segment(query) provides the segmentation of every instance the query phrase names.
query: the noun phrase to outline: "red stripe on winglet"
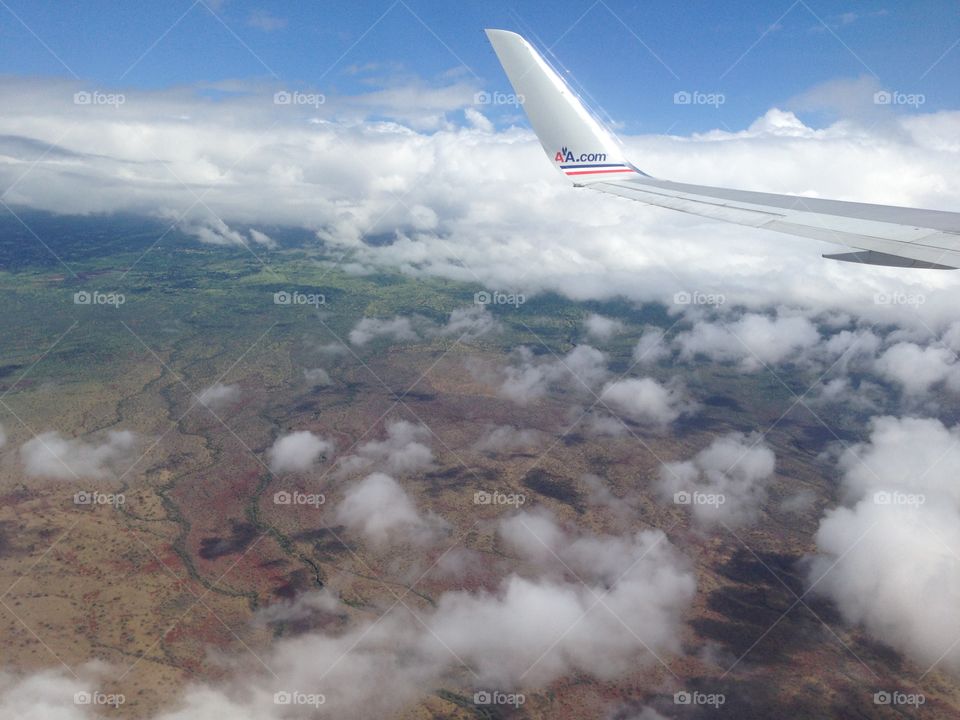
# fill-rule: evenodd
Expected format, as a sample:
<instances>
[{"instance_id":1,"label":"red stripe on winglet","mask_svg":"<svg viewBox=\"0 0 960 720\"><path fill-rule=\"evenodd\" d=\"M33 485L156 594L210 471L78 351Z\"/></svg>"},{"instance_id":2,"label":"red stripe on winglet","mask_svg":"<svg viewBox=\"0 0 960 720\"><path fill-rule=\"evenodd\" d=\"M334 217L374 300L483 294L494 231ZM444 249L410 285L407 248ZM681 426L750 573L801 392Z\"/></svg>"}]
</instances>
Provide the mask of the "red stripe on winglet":
<instances>
[{"instance_id":1,"label":"red stripe on winglet","mask_svg":"<svg viewBox=\"0 0 960 720\"><path fill-rule=\"evenodd\" d=\"M597 174L614 173L631 172L635 172L629 168L622 168L624 169L604 170L582 171L568 172L564 173L569 176L578 175Z\"/></svg>"}]
</instances>

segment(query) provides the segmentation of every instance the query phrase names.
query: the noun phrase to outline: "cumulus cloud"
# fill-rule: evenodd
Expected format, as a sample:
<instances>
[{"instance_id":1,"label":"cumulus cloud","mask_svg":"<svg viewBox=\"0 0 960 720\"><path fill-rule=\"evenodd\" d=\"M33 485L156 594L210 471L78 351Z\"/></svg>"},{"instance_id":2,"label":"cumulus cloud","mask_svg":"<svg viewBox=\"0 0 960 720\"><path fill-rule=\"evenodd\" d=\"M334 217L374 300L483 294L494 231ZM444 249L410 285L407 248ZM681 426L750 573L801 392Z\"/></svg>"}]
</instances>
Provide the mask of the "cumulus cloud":
<instances>
[{"instance_id":1,"label":"cumulus cloud","mask_svg":"<svg viewBox=\"0 0 960 720\"><path fill-rule=\"evenodd\" d=\"M586 474L580 477L580 481L587 489L586 499L590 505L603 508L605 512L619 522L630 522L635 515L635 507L640 500L636 495L631 493L621 496L615 495L609 486L608 482L601 477L593 474Z\"/></svg>"},{"instance_id":2,"label":"cumulus cloud","mask_svg":"<svg viewBox=\"0 0 960 720\"><path fill-rule=\"evenodd\" d=\"M960 390L960 365L957 361L957 354L951 349L945 347L929 346L923 347L917 344L908 342L900 342L885 350L877 359L876 368L880 375L899 384L908 395L924 395L935 386L944 384L954 392Z\"/></svg>"},{"instance_id":3,"label":"cumulus cloud","mask_svg":"<svg viewBox=\"0 0 960 720\"><path fill-rule=\"evenodd\" d=\"M691 461L665 463L661 467L657 490L666 502L676 502L688 505L695 519L700 523L707 526L720 523L733 527L753 521L767 497L767 485L773 474L775 463L774 452L758 437L734 433L715 439L708 447L697 453Z\"/></svg>"},{"instance_id":4,"label":"cumulus cloud","mask_svg":"<svg viewBox=\"0 0 960 720\"><path fill-rule=\"evenodd\" d=\"M745 370L752 371L787 360L795 360L798 354L816 345L820 338L817 328L808 318L801 316L779 316L774 317L753 313L749 313L733 322L698 321L690 331L677 334L676 341L682 358L688 359L702 354L713 360L726 361L738 361Z\"/></svg>"},{"instance_id":5,"label":"cumulus cloud","mask_svg":"<svg viewBox=\"0 0 960 720\"><path fill-rule=\"evenodd\" d=\"M88 693L101 687L105 681L106 669L102 663L90 662L76 669L74 673L68 675L57 670L46 670L23 676L0 670L0 718L8 719L39 720L50 718L57 720L86 720L92 716L86 712L89 706L77 705L74 700L75 694Z\"/></svg>"},{"instance_id":6,"label":"cumulus cloud","mask_svg":"<svg viewBox=\"0 0 960 720\"><path fill-rule=\"evenodd\" d=\"M391 319L369 318L362 318L349 333L349 339L352 344L360 346L365 345L375 339L385 337L397 342L418 340L418 334L414 329L410 318L396 316Z\"/></svg>"},{"instance_id":7,"label":"cumulus cloud","mask_svg":"<svg viewBox=\"0 0 960 720\"><path fill-rule=\"evenodd\" d=\"M543 442L543 433L533 429L520 429L508 424L489 428L479 440L474 444L474 448L483 452L494 454L535 448Z\"/></svg>"},{"instance_id":8,"label":"cumulus cloud","mask_svg":"<svg viewBox=\"0 0 960 720\"><path fill-rule=\"evenodd\" d=\"M44 432L25 442L19 449L26 473L31 476L64 479L91 478L96 479L105 478L115 473L119 465L128 460L136 442L136 436L132 431L108 431L105 441L98 443L66 438L56 431Z\"/></svg>"},{"instance_id":9,"label":"cumulus cloud","mask_svg":"<svg viewBox=\"0 0 960 720\"><path fill-rule=\"evenodd\" d=\"M781 510L790 513L799 513L804 512L813 507L817 499L817 495L812 491L806 490L802 490L783 499L780 505Z\"/></svg>"},{"instance_id":10,"label":"cumulus cloud","mask_svg":"<svg viewBox=\"0 0 960 720\"><path fill-rule=\"evenodd\" d=\"M827 511L815 536L818 552L809 569L810 589L833 599L846 621L863 625L874 638L908 655L926 670L933 665L960 674L960 646L953 643L960 635L960 617L956 612L960 599L960 492L955 471L960 461L960 427L949 428L934 419L882 417L873 420L869 441L849 448L840 458L847 504Z\"/></svg>"},{"instance_id":11,"label":"cumulus cloud","mask_svg":"<svg viewBox=\"0 0 960 720\"><path fill-rule=\"evenodd\" d=\"M349 333L349 340L354 345L363 346L378 338L388 338L395 342L409 342L424 338L440 336L451 336L463 341L469 342L499 330L500 326L485 306L477 305L454 309L445 324L437 325L422 317L362 318Z\"/></svg>"},{"instance_id":12,"label":"cumulus cloud","mask_svg":"<svg viewBox=\"0 0 960 720\"><path fill-rule=\"evenodd\" d=\"M638 364L653 364L670 355L670 349L665 339L665 334L663 330L654 326L645 326L633 350L633 361Z\"/></svg>"},{"instance_id":13,"label":"cumulus cloud","mask_svg":"<svg viewBox=\"0 0 960 720\"><path fill-rule=\"evenodd\" d=\"M445 525L439 518L422 516L417 510L411 498L395 479L378 471L349 487L343 500L336 510L337 522L363 535L366 540L376 545L383 545L389 540L402 540L419 544L432 542Z\"/></svg>"},{"instance_id":14,"label":"cumulus cloud","mask_svg":"<svg viewBox=\"0 0 960 720\"><path fill-rule=\"evenodd\" d=\"M267 235L255 229L249 229L249 240L239 231L233 229L219 217L206 217L199 220L179 222L177 227L184 233L204 243L215 245L235 245L247 247L251 242L270 248L276 247L276 243ZM169 213L162 213L169 218Z\"/></svg>"},{"instance_id":15,"label":"cumulus cloud","mask_svg":"<svg viewBox=\"0 0 960 720\"><path fill-rule=\"evenodd\" d=\"M256 243L271 249L277 248L277 244L275 240L265 233L253 228L249 230L250 238Z\"/></svg>"},{"instance_id":16,"label":"cumulus cloud","mask_svg":"<svg viewBox=\"0 0 960 720\"><path fill-rule=\"evenodd\" d=\"M313 385L323 386L330 385L332 382L330 375L325 369L317 367L317 368L304 369L304 377L307 382Z\"/></svg>"},{"instance_id":17,"label":"cumulus cloud","mask_svg":"<svg viewBox=\"0 0 960 720\"><path fill-rule=\"evenodd\" d=\"M274 473L295 472L305 472L309 470L325 455L332 452L334 448L333 443L320 437L309 431L296 431L278 437L268 450L267 455L270 468Z\"/></svg>"},{"instance_id":18,"label":"cumulus cloud","mask_svg":"<svg viewBox=\"0 0 960 720\"><path fill-rule=\"evenodd\" d=\"M628 434L629 430L619 418L602 411L594 410L590 410L583 414L578 408L576 412L581 415L581 425L588 436L596 438L603 437L619 437Z\"/></svg>"},{"instance_id":19,"label":"cumulus cloud","mask_svg":"<svg viewBox=\"0 0 960 720\"><path fill-rule=\"evenodd\" d=\"M662 384L652 378L630 378L614 381L605 386L600 395L601 401L607 406L634 421L645 425L665 427L683 415L692 413L695 409L695 405L687 396L686 392L676 383Z\"/></svg>"},{"instance_id":20,"label":"cumulus cloud","mask_svg":"<svg viewBox=\"0 0 960 720\"><path fill-rule=\"evenodd\" d=\"M228 385L218 382L201 391L198 396L198 401L213 410L217 410L234 403L239 399L241 394L239 385Z\"/></svg>"},{"instance_id":21,"label":"cumulus cloud","mask_svg":"<svg viewBox=\"0 0 960 720\"><path fill-rule=\"evenodd\" d=\"M510 550L531 561L545 575L533 580L514 575L508 578L494 597L450 592L439 601L437 617L430 626L445 643L477 669L483 678L499 687L514 687L521 678L526 684L542 685L571 672L586 672L606 680L618 676L641 659L651 660L646 649L674 651L678 646L677 622L695 593L695 577L661 531L641 531L630 537L571 533L548 514L523 512L503 521L499 532ZM473 622L485 631L472 637L464 629ZM553 645L553 649L544 656L543 649Z\"/></svg>"},{"instance_id":22,"label":"cumulus cloud","mask_svg":"<svg viewBox=\"0 0 960 720\"><path fill-rule=\"evenodd\" d=\"M440 334L453 336L466 341L470 341L500 330L499 325L490 312L482 304L463 308L458 308L452 311L446 325L440 329Z\"/></svg>"},{"instance_id":23,"label":"cumulus cloud","mask_svg":"<svg viewBox=\"0 0 960 720\"><path fill-rule=\"evenodd\" d=\"M327 588L317 591L311 591L300 594L296 598L279 601L258 610L254 619L254 624L271 624L297 622L309 619L317 615L330 614L339 614L343 612L343 607L337 597Z\"/></svg>"},{"instance_id":24,"label":"cumulus cloud","mask_svg":"<svg viewBox=\"0 0 960 720\"><path fill-rule=\"evenodd\" d=\"M682 617L692 602L696 581L692 568L659 530L621 536L599 535L560 526L552 517L525 515L511 523L522 529L525 523L540 535L513 533L511 549L528 559L528 572L509 574L492 590L440 592L435 606L413 610L397 602L380 618L359 614L324 589L261 609L254 623L298 622L317 617L336 617L335 626L281 639L260 656L269 671L226 668L223 679L213 684L193 684L156 717L160 720L217 717L277 720L287 717L288 706L274 704L274 692L323 693L323 711L340 718L391 717L447 682L460 683L469 688L540 688L571 673L607 680L633 673L659 655L679 651ZM53 670L21 678L0 674L0 716L83 719L84 710L73 703L73 692L87 689L86 684ZM355 486L348 509L337 508L356 529L387 538L424 522L400 488L373 475ZM545 544L564 561L532 559L524 550Z\"/></svg>"},{"instance_id":25,"label":"cumulus cloud","mask_svg":"<svg viewBox=\"0 0 960 720\"><path fill-rule=\"evenodd\" d=\"M625 327L621 321L595 313L590 313L584 320L584 327L588 335L600 341L606 341L610 339L615 335L623 331Z\"/></svg>"},{"instance_id":26,"label":"cumulus cloud","mask_svg":"<svg viewBox=\"0 0 960 720\"><path fill-rule=\"evenodd\" d=\"M608 375L606 354L588 345L579 345L563 356L536 356L530 348L522 347L515 351L513 363L498 369L493 375L499 383L498 394L519 404L525 405L546 395L551 387L563 388L569 392L593 394L594 390ZM481 373L474 371L474 375L484 379Z\"/></svg>"},{"instance_id":27,"label":"cumulus cloud","mask_svg":"<svg viewBox=\"0 0 960 720\"><path fill-rule=\"evenodd\" d=\"M388 422L386 428L386 437L382 440L372 440L360 445L353 454L340 458L338 473L347 474L368 471L375 468L394 474L407 474L431 469L435 463L432 450L423 442L432 435L426 426L402 420Z\"/></svg>"}]
</instances>

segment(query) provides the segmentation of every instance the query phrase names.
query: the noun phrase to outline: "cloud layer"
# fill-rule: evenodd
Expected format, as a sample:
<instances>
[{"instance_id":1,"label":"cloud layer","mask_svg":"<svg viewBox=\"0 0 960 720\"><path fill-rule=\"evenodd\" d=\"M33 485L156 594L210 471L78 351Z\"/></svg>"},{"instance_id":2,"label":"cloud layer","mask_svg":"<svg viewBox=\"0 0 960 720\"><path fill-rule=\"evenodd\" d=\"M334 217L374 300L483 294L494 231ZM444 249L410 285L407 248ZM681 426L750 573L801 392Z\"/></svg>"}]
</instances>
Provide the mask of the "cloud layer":
<instances>
[{"instance_id":1,"label":"cloud layer","mask_svg":"<svg viewBox=\"0 0 960 720\"><path fill-rule=\"evenodd\" d=\"M776 303L805 308L846 310L874 319L922 320L936 330L951 318L958 275L864 267L820 260L818 253L836 247L707 221L569 187L550 167L532 133L519 129L497 130L471 106L472 88L456 84L431 90L420 84L354 98L331 97L319 108L274 105L272 88L236 82L233 93L217 102L191 88L130 93L121 107L75 106L71 82L3 79L0 91L9 101L0 122L4 163L0 168L7 204L66 212L135 211L162 216L202 242L255 244L268 262L272 240L262 231L265 225L291 225L315 230L335 256L344 253L354 268L382 266L475 282L492 289L532 294L549 288L576 299L624 297L673 303L676 293L722 293L726 303L761 309ZM957 159L960 113L895 115L883 108L867 122L846 118L819 130L804 125L793 113L773 109L744 131L714 131L689 138L653 135L623 138L630 155L645 171L672 179L820 197L953 209L960 187ZM896 298L923 296L923 304L901 305ZM405 334L406 327L368 329ZM380 115L377 121L359 122L372 113Z\"/></svg>"}]
</instances>

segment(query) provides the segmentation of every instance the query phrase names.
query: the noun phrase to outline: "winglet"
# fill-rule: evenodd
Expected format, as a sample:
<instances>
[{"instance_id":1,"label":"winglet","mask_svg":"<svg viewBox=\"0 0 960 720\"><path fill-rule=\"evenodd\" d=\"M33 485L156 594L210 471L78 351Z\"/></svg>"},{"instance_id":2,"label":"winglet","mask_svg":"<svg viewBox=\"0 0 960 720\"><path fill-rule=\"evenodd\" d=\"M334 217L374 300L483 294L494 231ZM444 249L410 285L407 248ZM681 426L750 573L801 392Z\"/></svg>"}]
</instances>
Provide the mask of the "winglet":
<instances>
[{"instance_id":1,"label":"winglet","mask_svg":"<svg viewBox=\"0 0 960 720\"><path fill-rule=\"evenodd\" d=\"M643 173L627 161L617 140L601 125L564 81L523 37L510 31L487 29L486 33L533 127L548 157L560 171L566 175L577 185L581 185Z\"/></svg>"}]
</instances>

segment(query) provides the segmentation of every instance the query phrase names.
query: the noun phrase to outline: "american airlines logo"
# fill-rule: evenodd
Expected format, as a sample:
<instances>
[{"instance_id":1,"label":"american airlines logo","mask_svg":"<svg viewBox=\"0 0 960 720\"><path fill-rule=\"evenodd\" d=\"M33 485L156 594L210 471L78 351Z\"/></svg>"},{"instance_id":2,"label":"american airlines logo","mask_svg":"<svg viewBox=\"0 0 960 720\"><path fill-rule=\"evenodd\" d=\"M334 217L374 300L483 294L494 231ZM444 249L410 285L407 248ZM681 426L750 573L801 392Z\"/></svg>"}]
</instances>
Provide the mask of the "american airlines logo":
<instances>
[{"instance_id":1,"label":"american airlines logo","mask_svg":"<svg viewBox=\"0 0 960 720\"><path fill-rule=\"evenodd\" d=\"M580 162L605 162L607 157L606 153L583 153L576 155L565 146L555 154L555 162L569 163Z\"/></svg>"}]
</instances>

